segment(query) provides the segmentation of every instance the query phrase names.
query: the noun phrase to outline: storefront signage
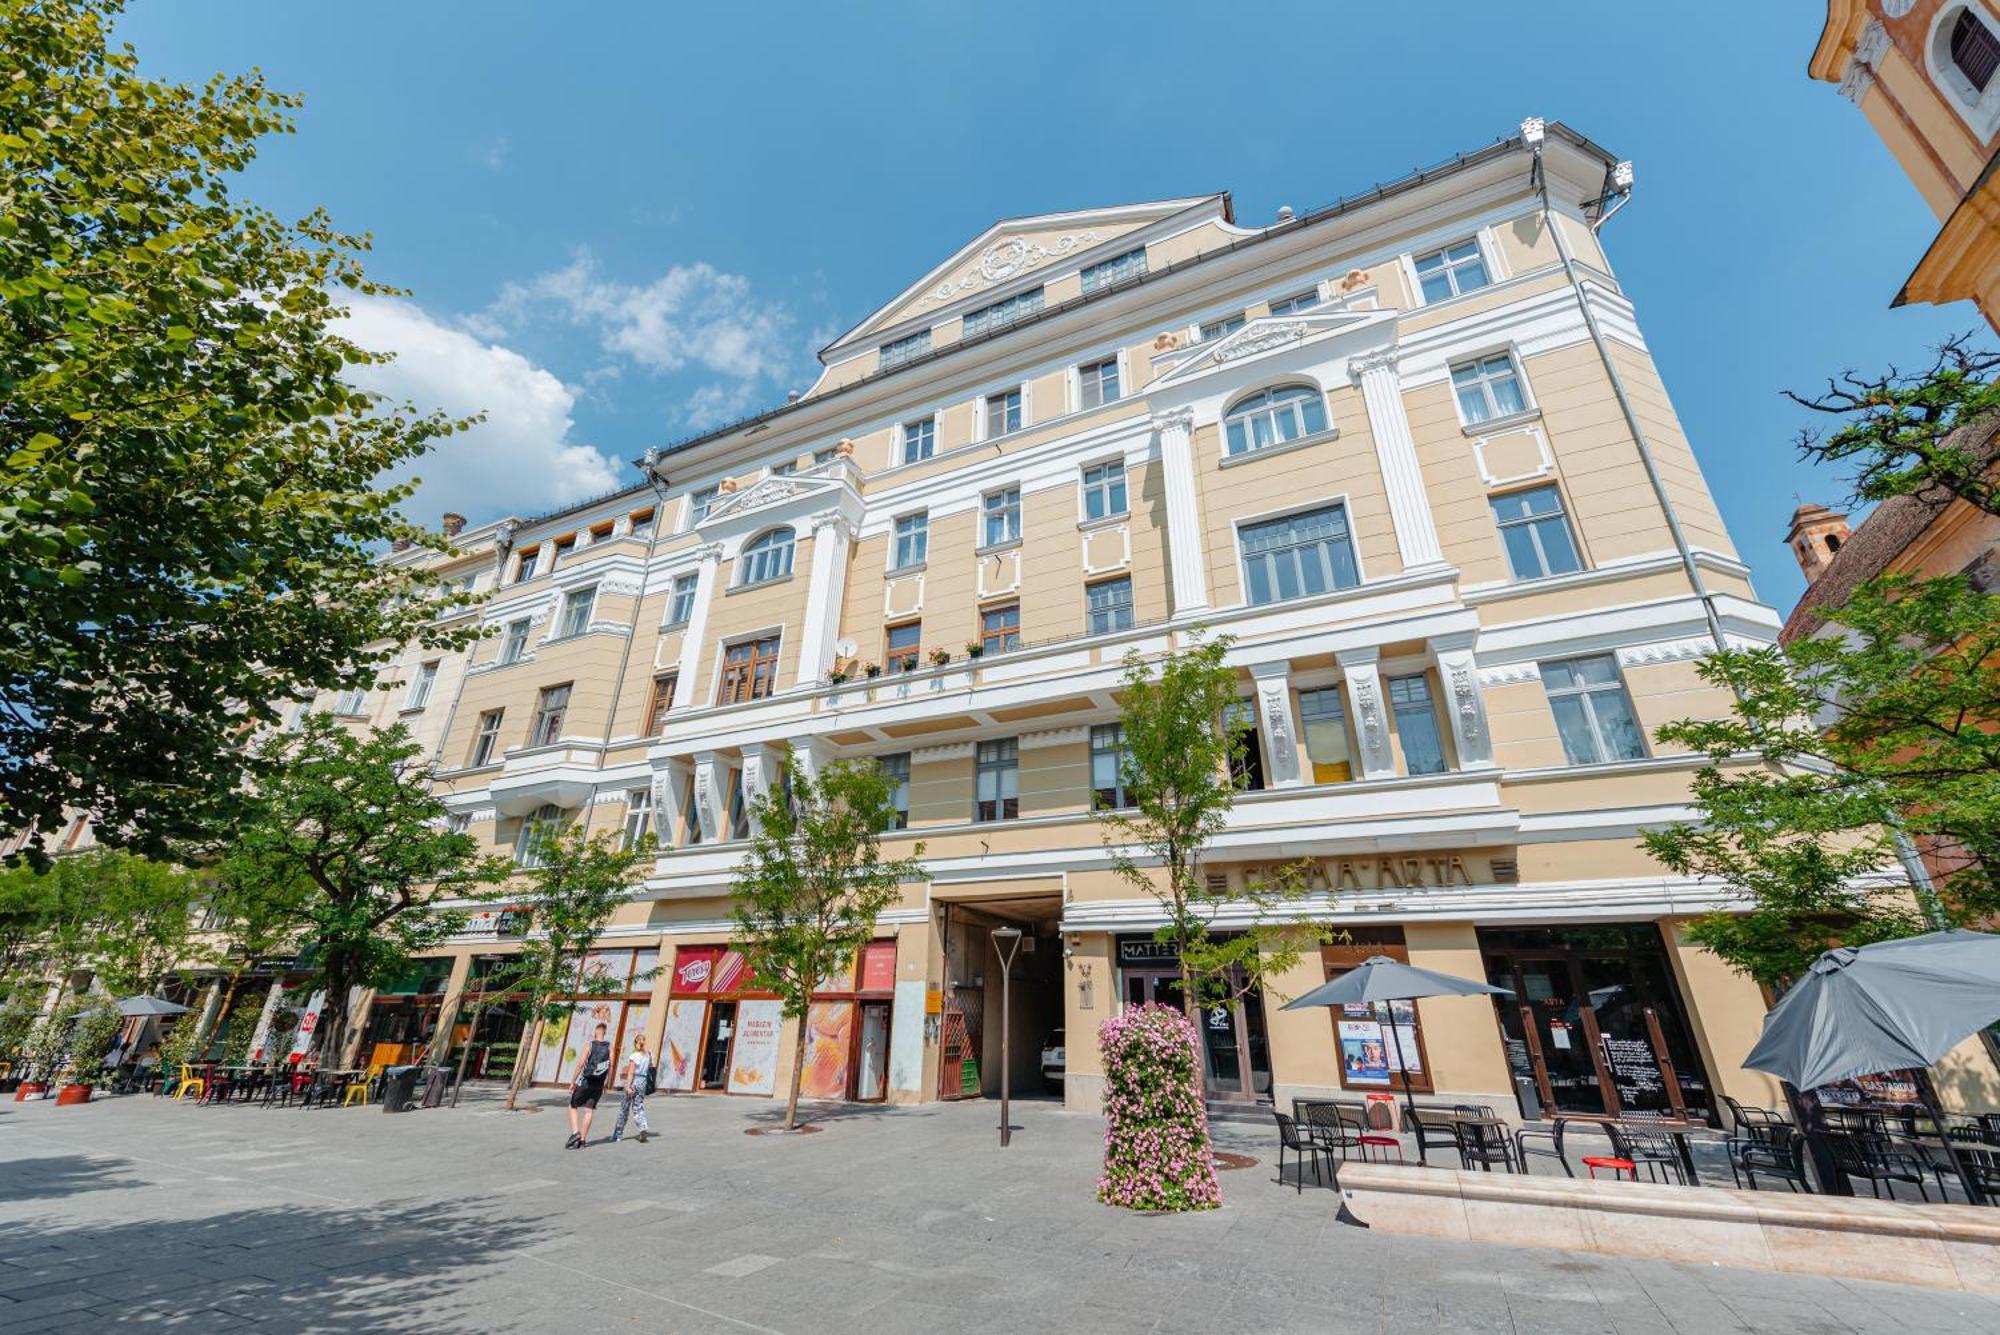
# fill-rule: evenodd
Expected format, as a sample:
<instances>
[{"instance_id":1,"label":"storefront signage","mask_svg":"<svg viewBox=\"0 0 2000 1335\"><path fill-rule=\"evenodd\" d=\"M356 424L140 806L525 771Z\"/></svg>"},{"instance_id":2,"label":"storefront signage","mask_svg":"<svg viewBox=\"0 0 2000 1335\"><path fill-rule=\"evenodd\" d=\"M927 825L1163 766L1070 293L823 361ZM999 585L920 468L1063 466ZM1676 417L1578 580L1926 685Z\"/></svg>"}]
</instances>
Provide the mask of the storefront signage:
<instances>
[{"instance_id":1,"label":"storefront signage","mask_svg":"<svg viewBox=\"0 0 2000 1335\"><path fill-rule=\"evenodd\" d=\"M708 991L717 959L721 953L720 948L684 948L677 953L672 989L676 993L696 993Z\"/></svg>"},{"instance_id":2,"label":"storefront signage","mask_svg":"<svg viewBox=\"0 0 2000 1335\"><path fill-rule=\"evenodd\" d=\"M896 963L896 944L892 941L871 943L864 948L861 958L859 989L865 991L888 991L894 988Z\"/></svg>"},{"instance_id":3,"label":"storefront signage","mask_svg":"<svg viewBox=\"0 0 2000 1335\"><path fill-rule=\"evenodd\" d=\"M740 1003L737 1015L738 1027L731 1056L727 1087L729 1093L772 1094L775 1088L775 1072L782 1018L783 1004L778 1001L751 1000Z\"/></svg>"},{"instance_id":4,"label":"storefront signage","mask_svg":"<svg viewBox=\"0 0 2000 1335\"><path fill-rule=\"evenodd\" d=\"M1178 967L1179 957L1176 946L1171 942L1160 942L1150 936L1136 937L1120 937L1117 942L1118 960L1121 966L1145 966L1149 965Z\"/></svg>"},{"instance_id":5,"label":"storefront signage","mask_svg":"<svg viewBox=\"0 0 2000 1335\"><path fill-rule=\"evenodd\" d=\"M524 906L511 906L506 908L476 911L468 916L460 935L470 937L498 937L519 936L527 930L532 916L531 908Z\"/></svg>"},{"instance_id":6,"label":"storefront signage","mask_svg":"<svg viewBox=\"0 0 2000 1335\"><path fill-rule=\"evenodd\" d=\"M1435 853L1412 856L1320 859L1314 863L1310 879L1317 881L1319 887L1336 892L1426 889L1476 885L1471 868L1465 855L1451 853Z\"/></svg>"}]
</instances>

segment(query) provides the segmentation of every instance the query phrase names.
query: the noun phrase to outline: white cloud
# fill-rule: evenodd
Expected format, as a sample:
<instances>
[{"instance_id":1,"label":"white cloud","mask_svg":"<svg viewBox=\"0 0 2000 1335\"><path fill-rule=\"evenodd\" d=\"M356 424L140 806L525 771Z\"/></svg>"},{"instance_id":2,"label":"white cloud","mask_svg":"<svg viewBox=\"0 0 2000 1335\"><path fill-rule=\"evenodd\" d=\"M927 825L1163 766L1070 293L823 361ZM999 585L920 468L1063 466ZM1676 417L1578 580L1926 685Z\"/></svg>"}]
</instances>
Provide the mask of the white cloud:
<instances>
[{"instance_id":1,"label":"white cloud","mask_svg":"<svg viewBox=\"0 0 2000 1335\"><path fill-rule=\"evenodd\" d=\"M702 386L688 396L683 407L682 424L689 430L700 431L744 418L765 402L766 394L753 382L713 383Z\"/></svg>"},{"instance_id":2,"label":"white cloud","mask_svg":"<svg viewBox=\"0 0 2000 1335\"><path fill-rule=\"evenodd\" d=\"M424 479L404 509L413 521L432 525L445 510L456 510L476 524L509 512L534 513L610 490L625 478L620 464L595 448L569 439L577 393L555 376L513 350L438 321L411 301L359 295L348 300L349 315L340 332L365 348L397 354L391 364L352 368L354 382L395 402L409 401L421 410L439 409L457 418L484 411L486 421L441 441L412 467L400 471Z\"/></svg>"},{"instance_id":3,"label":"white cloud","mask_svg":"<svg viewBox=\"0 0 2000 1335\"><path fill-rule=\"evenodd\" d=\"M511 143L509 137L503 134L490 141L478 154L479 160L490 170L496 172L505 171L511 151Z\"/></svg>"}]
</instances>

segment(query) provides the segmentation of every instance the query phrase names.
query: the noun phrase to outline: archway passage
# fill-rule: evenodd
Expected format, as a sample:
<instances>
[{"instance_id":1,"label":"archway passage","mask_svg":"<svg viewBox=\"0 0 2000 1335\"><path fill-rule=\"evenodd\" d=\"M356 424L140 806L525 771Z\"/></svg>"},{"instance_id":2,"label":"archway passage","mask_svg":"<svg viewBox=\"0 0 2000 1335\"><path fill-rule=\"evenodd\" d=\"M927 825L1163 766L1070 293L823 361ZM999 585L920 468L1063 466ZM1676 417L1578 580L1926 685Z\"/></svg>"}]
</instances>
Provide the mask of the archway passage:
<instances>
[{"instance_id":1,"label":"archway passage","mask_svg":"<svg viewBox=\"0 0 2000 1335\"><path fill-rule=\"evenodd\" d=\"M945 1099L1000 1096L1002 1062L1007 1063L1012 1097L1061 1099L1066 1061L1062 984L1062 939L1058 930L1062 908L1060 894L1031 894L943 902L938 911L944 951L944 992L938 1096ZM1001 958L992 933L1003 926L1022 933L1004 988ZM1002 1005L1009 1019L1003 1033Z\"/></svg>"}]
</instances>

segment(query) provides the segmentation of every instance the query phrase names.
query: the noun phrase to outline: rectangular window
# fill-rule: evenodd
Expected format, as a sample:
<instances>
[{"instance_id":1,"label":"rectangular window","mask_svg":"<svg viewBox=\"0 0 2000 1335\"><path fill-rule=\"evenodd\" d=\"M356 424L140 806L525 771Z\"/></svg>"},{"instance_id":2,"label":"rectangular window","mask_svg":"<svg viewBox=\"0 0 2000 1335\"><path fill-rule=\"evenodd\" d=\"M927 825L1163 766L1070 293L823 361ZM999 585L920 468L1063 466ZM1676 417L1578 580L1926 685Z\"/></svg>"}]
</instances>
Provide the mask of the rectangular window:
<instances>
[{"instance_id":1,"label":"rectangular window","mask_svg":"<svg viewBox=\"0 0 2000 1335\"><path fill-rule=\"evenodd\" d=\"M748 799L741 773L737 772L731 787L731 796L729 816L729 838L737 840L748 839L750 832L750 815Z\"/></svg>"},{"instance_id":2,"label":"rectangular window","mask_svg":"<svg viewBox=\"0 0 2000 1335\"><path fill-rule=\"evenodd\" d=\"M1081 272L1081 291L1086 294L1147 273L1146 250L1140 247L1113 258L1083 268Z\"/></svg>"},{"instance_id":3,"label":"rectangular window","mask_svg":"<svg viewBox=\"0 0 2000 1335\"><path fill-rule=\"evenodd\" d=\"M719 487L710 486L697 489L688 494L688 528L691 529L705 520L719 493Z\"/></svg>"},{"instance_id":4,"label":"rectangular window","mask_svg":"<svg viewBox=\"0 0 2000 1335\"><path fill-rule=\"evenodd\" d=\"M623 849L630 850L635 848L641 839L652 832L652 792L650 788L637 788L629 791L627 795L627 808L623 831Z\"/></svg>"},{"instance_id":5,"label":"rectangular window","mask_svg":"<svg viewBox=\"0 0 2000 1335\"><path fill-rule=\"evenodd\" d=\"M1240 527L1238 536L1245 567L1247 601L1254 606L1355 586L1359 580L1343 506L1334 506Z\"/></svg>"},{"instance_id":6,"label":"rectangular window","mask_svg":"<svg viewBox=\"0 0 2000 1335\"><path fill-rule=\"evenodd\" d=\"M1040 312L1044 305L1044 290L1039 288L1015 295L968 313L963 318L962 338L967 339L996 330Z\"/></svg>"},{"instance_id":7,"label":"rectangular window","mask_svg":"<svg viewBox=\"0 0 2000 1335\"><path fill-rule=\"evenodd\" d=\"M1643 758L1644 736L1612 655L1599 655L1540 664L1540 671L1569 764L1577 765Z\"/></svg>"},{"instance_id":8,"label":"rectangular window","mask_svg":"<svg viewBox=\"0 0 2000 1335\"><path fill-rule=\"evenodd\" d=\"M546 746L556 744L561 738L571 691L569 683L560 686L545 688L540 692L535 720L530 736L530 746Z\"/></svg>"},{"instance_id":9,"label":"rectangular window","mask_svg":"<svg viewBox=\"0 0 2000 1335\"><path fill-rule=\"evenodd\" d=\"M1121 722L1092 726L1090 738L1091 742L1092 804L1095 810L1117 809L1130 805L1124 776L1129 759Z\"/></svg>"},{"instance_id":10,"label":"rectangular window","mask_svg":"<svg viewBox=\"0 0 2000 1335\"><path fill-rule=\"evenodd\" d=\"M1408 774L1415 775L1445 772L1447 766L1436 712L1426 677L1419 674L1387 679L1387 689Z\"/></svg>"},{"instance_id":11,"label":"rectangular window","mask_svg":"<svg viewBox=\"0 0 2000 1335\"><path fill-rule=\"evenodd\" d=\"M774 692L780 643L780 636L771 636L728 646L725 651L723 676L718 704L736 704L769 697Z\"/></svg>"},{"instance_id":12,"label":"rectangular window","mask_svg":"<svg viewBox=\"0 0 2000 1335\"><path fill-rule=\"evenodd\" d=\"M430 661L419 665L408 691L404 708L408 710L419 710L425 708L434 688L440 665L439 661Z\"/></svg>"},{"instance_id":13,"label":"rectangular window","mask_svg":"<svg viewBox=\"0 0 2000 1335\"><path fill-rule=\"evenodd\" d=\"M583 634L589 629L594 608L596 586L592 586L570 592L566 597L560 634L565 638Z\"/></svg>"},{"instance_id":14,"label":"rectangular window","mask_svg":"<svg viewBox=\"0 0 2000 1335\"><path fill-rule=\"evenodd\" d=\"M695 781L691 777L683 789L680 817L681 841L682 846L693 846L702 843L703 835L699 817L699 804Z\"/></svg>"},{"instance_id":15,"label":"rectangular window","mask_svg":"<svg viewBox=\"0 0 2000 1335\"><path fill-rule=\"evenodd\" d=\"M1304 745L1314 783L1346 782L1352 778L1351 748L1341 693L1337 687L1299 691L1301 729Z\"/></svg>"},{"instance_id":16,"label":"rectangular window","mask_svg":"<svg viewBox=\"0 0 2000 1335\"><path fill-rule=\"evenodd\" d=\"M1515 579L1526 580L1581 570L1581 560L1566 519L1559 492L1552 485L1490 498L1494 518Z\"/></svg>"},{"instance_id":17,"label":"rectangular window","mask_svg":"<svg viewBox=\"0 0 2000 1335\"><path fill-rule=\"evenodd\" d=\"M1134 623L1133 594L1131 578L1120 577L1086 585L1089 634L1102 634L1130 629Z\"/></svg>"},{"instance_id":18,"label":"rectangular window","mask_svg":"<svg viewBox=\"0 0 2000 1335\"><path fill-rule=\"evenodd\" d=\"M885 636L885 669L891 673L914 671L919 663L919 651L921 643L921 621L912 621L888 627Z\"/></svg>"},{"instance_id":19,"label":"rectangular window","mask_svg":"<svg viewBox=\"0 0 2000 1335\"><path fill-rule=\"evenodd\" d=\"M789 459L771 465L769 472L771 476L778 477L790 476L797 471L797 459Z\"/></svg>"},{"instance_id":20,"label":"rectangular window","mask_svg":"<svg viewBox=\"0 0 2000 1335\"><path fill-rule=\"evenodd\" d=\"M1121 459L1085 468L1082 475L1084 518L1089 521L1127 513L1128 509L1125 468Z\"/></svg>"},{"instance_id":21,"label":"rectangular window","mask_svg":"<svg viewBox=\"0 0 2000 1335\"><path fill-rule=\"evenodd\" d=\"M912 360L929 352L932 345L931 330L925 329L880 347L879 369L884 371L901 366Z\"/></svg>"},{"instance_id":22,"label":"rectangular window","mask_svg":"<svg viewBox=\"0 0 2000 1335\"><path fill-rule=\"evenodd\" d=\"M924 564L927 558L928 525L926 512L896 518L894 525L893 569L907 569Z\"/></svg>"},{"instance_id":23,"label":"rectangular window","mask_svg":"<svg viewBox=\"0 0 2000 1335\"><path fill-rule=\"evenodd\" d=\"M531 870L541 867L544 861L546 841L558 832L561 822L561 809L552 804L545 804L523 821L515 844L514 861L519 868Z\"/></svg>"},{"instance_id":24,"label":"rectangular window","mask_svg":"<svg viewBox=\"0 0 2000 1335\"><path fill-rule=\"evenodd\" d=\"M1021 536L1021 500L1019 487L1011 487L999 491L988 493L982 498L982 546L989 547L1018 541Z\"/></svg>"},{"instance_id":25,"label":"rectangular window","mask_svg":"<svg viewBox=\"0 0 2000 1335\"><path fill-rule=\"evenodd\" d=\"M684 574L674 578L668 606L666 626L686 626L691 619L698 586L698 574Z\"/></svg>"},{"instance_id":26,"label":"rectangular window","mask_svg":"<svg viewBox=\"0 0 2000 1335\"><path fill-rule=\"evenodd\" d=\"M551 563L549 568L551 573L560 568L569 556L574 553L577 543L577 536L573 534L559 539L554 543Z\"/></svg>"},{"instance_id":27,"label":"rectangular window","mask_svg":"<svg viewBox=\"0 0 2000 1335\"><path fill-rule=\"evenodd\" d=\"M530 619L523 618L508 623L498 661L504 665L521 661L526 651L530 629Z\"/></svg>"},{"instance_id":28,"label":"rectangular window","mask_svg":"<svg viewBox=\"0 0 2000 1335\"><path fill-rule=\"evenodd\" d=\"M665 732L668 715L673 705L677 683L677 674L664 674L655 679L648 707L646 735L654 737L662 736Z\"/></svg>"},{"instance_id":29,"label":"rectangular window","mask_svg":"<svg viewBox=\"0 0 2000 1335\"><path fill-rule=\"evenodd\" d=\"M1311 309L1320 304L1320 298L1317 286L1274 299L1269 302L1270 315L1279 316Z\"/></svg>"},{"instance_id":30,"label":"rectangular window","mask_svg":"<svg viewBox=\"0 0 2000 1335\"><path fill-rule=\"evenodd\" d=\"M534 577L539 559L539 548L531 547L517 552L517 563L513 583L524 582Z\"/></svg>"},{"instance_id":31,"label":"rectangular window","mask_svg":"<svg viewBox=\"0 0 2000 1335\"><path fill-rule=\"evenodd\" d=\"M1245 316L1241 313L1202 323L1199 327L1199 341L1206 342L1222 338L1243 328L1246 322Z\"/></svg>"},{"instance_id":32,"label":"rectangular window","mask_svg":"<svg viewBox=\"0 0 2000 1335\"><path fill-rule=\"evenodd\" d=\"M1983 93L2000 67L2000 40L1968 7L1960 9L1947 42L1951 62L1976 92Z\"/></svg>"},{"instance_id":33,"label":"rectangular window","mask_svg":"<svg viewBox=\"0 0 2000 1335\"><path fill-rule=\"evenodd\" d=\"M839 455L838 446L829 446L813 452L812 459L813 466L817 467L832 463Z\"/></svg>"},{"instance_id":34,"label":"rectangular window","mask_svg":"<svg viewBox=\"0 0 2000 1335\"><path fill-rule=\"evenodd\" d=\"M981 613L981 638L982 652L990 654L1010 651L1019 648L1020 607L1017 601L984 608Z\"/></svg>"},{"instance_id":35,"label":"rectangular window","mask_svg":"<svg viewBox=\"0 0 2000 1335\"><path fill-rule=\"evenodd\" d=\"M903 423L901 427L901 454L903 464L910 464L931 458L935 454L936 432L936 421L934 417L924 417Z\"/></svg>"},{"instance_id":36,"label":"rectangular window","mask_svg":"<svg viewBox=\"0 0 2000 1335\"><path fill-rule=\"evenodd\" d=\"M1112 357L1101 361L1078 367L1079 395L1079 409L1095 408L1118 400L1121 395L1118 358Z\"/></svg>"},{"instance_id":37,"label":"rectangular window","mask_svg":"<svg viewBox=\"0 0 2000 1335\"><path fill-rule=\"evenodd\" d=\"M906 752L879 757L877 763L881 773L895 784L890 800L892 815L888 829L906 829L909 823L910 769L910 755Z\"/></svg>"},{"instance_id":38,"label":"rectangular window","mask_svg":"<svg viewBox=\"0 0 2000 1335\"><path fill-rule=\"evenodd\" d=\"M1527 408L1516 367L1510 354L1504 352L1454 365L1449 369L1463 421L1470 425L1525 412Z\"/></svg>"},{"instance_id":39,"label":"rectangular window","mask_svg":"<svg viewBox=\"0 0 2000 1335\"><path fill-rule=\"evenodd\" d=\"M1000 437L1021 429L1023 423L1022 412L1022 391L1018 387L990 394L985 398L985 438L990 439Z\"/></svg>"},{"instance_id":40,"label":"rectangular window","mask_svg":"<svg viewBox=\"0 0 2000 1335\"><path fill-rule=\"evenodd\" d=\"M1467 239L1414 258L1414 265L1425 302L1435 302L1488 286L1490 279L1476 239Z\"/></svg>"},{"instance_id":41,"label":"rectangular window","mask_svg":"<svg viewBox=\"0 0 2000 1335\"><path fill-rule=\"evenodd\" d=\"M336 699L333 712L339 716L362 716L365 712L366 692L358 689L351 689L342 692Z\"/></svg>"},{"instance_id":42,"label":"rectangular window","mask_svg":"<svg viewBox=\"0 0 2000 1335\"><path fill-rule=\"evenodd\" d=\"M1249 700L1238 699L1225 710L1224 725L1233 742L1229 769L1234 786L1240 791L1262 791L1267 785L1267 777L1262 756L1262 741L1254 703Z\"/></svg>"},{"instance_id":43,"label":"rectangular window","mask_svg":"<svg viewBox=\"0 0 2000 1335\"><path fill-rule=\"evenodd\" d=\"M639 539L648 539L653 535L656 521L656 510L649 509L635 513L631 516L629 531L631 537Z\"/></svg>"},{"instance_id":44,"label":"rectangular window","mask_svg":"<svg viewBox=\"0 0 2000 1335\"><path fill-rule=\"evenodd\" d=\"M1018 818L1019 811L1018 743L1016 739L1010 738L978 743L975 770L976 794L974 821L988 822Z\"/></svg>"},{"instance_id":45,"label":"rectangular window","mask_svg":"<svg viewBox=\"0 0 2000 1335\"><path fill-rule=\"evenodd\" d=\"M505 710L493 710L480 714L470 759L470 766L475 768L485 766L495 761L499 734Z\"/></svg>"}]
</instances>

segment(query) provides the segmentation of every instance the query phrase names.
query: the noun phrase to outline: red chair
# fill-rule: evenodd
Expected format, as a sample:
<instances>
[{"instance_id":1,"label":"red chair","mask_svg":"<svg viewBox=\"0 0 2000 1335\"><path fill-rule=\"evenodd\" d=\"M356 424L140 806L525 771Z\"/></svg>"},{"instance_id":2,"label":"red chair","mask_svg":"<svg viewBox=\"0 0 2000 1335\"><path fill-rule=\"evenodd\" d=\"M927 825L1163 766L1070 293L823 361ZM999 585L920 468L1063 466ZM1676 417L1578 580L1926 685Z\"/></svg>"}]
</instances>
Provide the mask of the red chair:
<instances>
[{"instance_id":1,"label":"red chair","mask_svg":"<svg viewBox=\"0 0 2000 1335\"><path fill-rule=\"evenodd\" d=\"M1372 1134L1365 1134L1358 1137L1362 1161L1367 1162L1404 1163L1401 1142L1394 1137Z\"/></svg>"},{"instance_id":2,"label":"red chair","mask_svg":"<svg viewBox=\"0 0 2000 1335\"><path fill-rule=\"evenodd\" d=\"M1627 1176L1636 1183L1636 1165L1632 1160L1614 1156L1582 1156L1581 1161L1589 1172L1589 1176L1594 1179L1598 1168L1605 1168L1612 1172L1614 1181L1621 1173Z\"/></svg>"}]
</instances>

